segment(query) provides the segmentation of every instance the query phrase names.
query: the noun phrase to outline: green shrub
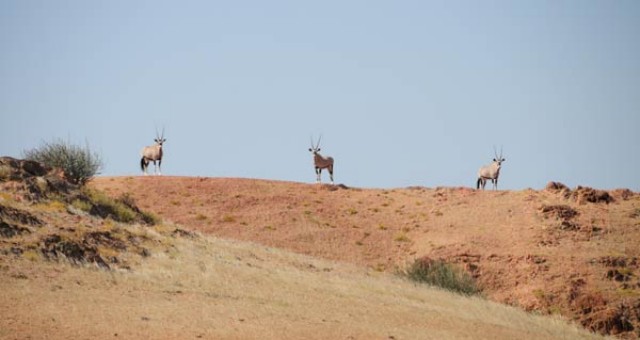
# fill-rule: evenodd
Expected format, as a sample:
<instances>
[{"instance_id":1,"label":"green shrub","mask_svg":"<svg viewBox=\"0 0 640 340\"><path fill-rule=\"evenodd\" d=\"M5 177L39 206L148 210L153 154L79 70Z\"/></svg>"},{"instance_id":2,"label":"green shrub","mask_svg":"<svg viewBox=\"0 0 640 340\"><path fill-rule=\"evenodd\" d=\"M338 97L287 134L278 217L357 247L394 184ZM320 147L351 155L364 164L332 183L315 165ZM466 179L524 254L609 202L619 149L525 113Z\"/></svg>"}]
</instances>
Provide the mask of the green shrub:
<instances>
[{"instance_id":1,"label":"green shrub","mask_svg":"<svg viewBox=\"0 0 640 340\"><path fill-rule=\"evenodd\" d=\"M140 210L136 204L134 198L128 193L123 194L117 198L112 198L100 191L91 189L85 187L82 190L83 195L72 203L75 207L88 212L92 215L111 219L118 222L127 223L141 222L150 225L156 225L161 223L161 218L152 213Z\"/></svg>"},{"instance_id":2,"label":"green shrub","mask_svg":"<svg viewBox=\"0 0 640 340\"><path fill-rule=\"evenodd\" d=\"M85 210L88 208L88 212L92 215L104 218L110 218L117 222L130 223L134 222L137 216L136 211L130 207L126 198L122 199L112 199L100 191L83 188L84 198L84 204L77 202L73 205L79 208Z\"/></svg>"},{"instance_id":3,"label":"green shrub","mask_svg":"<svg viewBox=\"0 0 640 340\"><path fill-rule=\"evenodd\" d=\"M55 168L59 168L63 170L66 178L71 182L75 184L83 185L95 176L103 166L102 160L98 154L91 151L87 145L85 148L65 142L61 140L57 140L50 143L45 142L39 147L24 151L24 158L39 162Z\"/></svg>"},{"instance_id":4,"label":"green shrub","mask_svg":"<svg viewBox=\"0 0 640 340\"><path fill-rule=\"evenodd\" d=\"M452 265L441 260L434 260L427 258L420 258L406 269L401 274L416 282L423 283L442 288L447 290L465 295L475 295L480 293L480 290L471 276L459 268Z\"/></svg>"},{"instance_id":5,"label":"green shrub","mask_svg":"<svg viewBox=\"0 0 640 340\"><path fill-rule=\"evenodd\" d=\"M91 200L94 204L93 209L97 215L100 215L104 218L109 217L116 221L126 223L130 223L134 221L136 217L136 212L131 207L126 197L118 199L113 199L99 191L91 190L89 192Z\"/></svg>"}]
</instances>

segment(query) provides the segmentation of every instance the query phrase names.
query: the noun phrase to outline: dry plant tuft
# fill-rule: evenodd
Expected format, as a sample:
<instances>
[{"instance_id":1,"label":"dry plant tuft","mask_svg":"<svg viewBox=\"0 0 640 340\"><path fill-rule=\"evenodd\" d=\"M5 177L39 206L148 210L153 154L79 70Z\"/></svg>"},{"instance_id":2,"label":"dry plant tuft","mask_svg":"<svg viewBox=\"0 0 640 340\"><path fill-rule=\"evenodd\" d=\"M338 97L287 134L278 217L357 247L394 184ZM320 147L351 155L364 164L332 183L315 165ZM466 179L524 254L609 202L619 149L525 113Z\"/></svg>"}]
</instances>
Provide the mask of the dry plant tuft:
<instances>
[{"instance_id":1,"label":"dry plant tuft","mask_svg":"<svg viewBox=\"0 0 640 340\"><path fill-rule=\"evenodd\" d=\"M479 295L480 290L472 277L461 269L454 266L441 260L435 260L425 257L413 261L414 263L400 273L413 281L439 287L457 293L465 295Z\"/></svg>"}]
</instances>

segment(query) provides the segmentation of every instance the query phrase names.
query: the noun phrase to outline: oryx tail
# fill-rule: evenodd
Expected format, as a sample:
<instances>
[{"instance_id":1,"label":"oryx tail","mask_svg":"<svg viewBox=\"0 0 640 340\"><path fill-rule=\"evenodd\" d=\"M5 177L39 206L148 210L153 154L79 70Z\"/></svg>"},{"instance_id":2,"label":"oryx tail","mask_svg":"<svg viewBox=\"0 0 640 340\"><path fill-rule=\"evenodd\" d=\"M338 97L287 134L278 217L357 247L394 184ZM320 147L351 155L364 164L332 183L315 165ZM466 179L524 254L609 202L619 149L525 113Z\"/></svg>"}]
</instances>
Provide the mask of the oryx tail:
<instances>
[{"instance_id":1,"label":"oryx tail","mask_svg":"<svg viewBox=\"0 0 640 340\"><path fill-rule=\"evenodd\" d=\"M141 159L140 163L141 169L144 173L145 172L149 162L146 160L144 156Z\"/></svg>"}]
</instances>

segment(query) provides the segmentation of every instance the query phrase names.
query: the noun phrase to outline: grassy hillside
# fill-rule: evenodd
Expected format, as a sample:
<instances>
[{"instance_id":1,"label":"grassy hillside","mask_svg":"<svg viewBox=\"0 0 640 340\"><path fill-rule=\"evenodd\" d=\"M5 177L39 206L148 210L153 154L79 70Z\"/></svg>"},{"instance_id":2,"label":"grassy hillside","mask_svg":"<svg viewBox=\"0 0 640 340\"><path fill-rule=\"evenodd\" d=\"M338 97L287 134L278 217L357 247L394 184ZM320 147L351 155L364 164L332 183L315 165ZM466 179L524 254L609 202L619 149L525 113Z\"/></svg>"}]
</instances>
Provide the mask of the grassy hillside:
<instances>
[{"instance_id":1,"label":"grassy hillside","mask_svg":"<svg viewBox=\"0 0 640 340\"><path fill-rule=\"evenodd\" d=\"M375 273L351 266L316 259L258 245L203 237L193 239L177 238L171 240L171 252L157 252L130 270L99 270L90 265L75 267L65 264L45 263L40 260L4 257L2 273L0 304L13 307L2 309L0 338L66 339L71 338L143 338L166 339L216 338L241 339L325 339L332 338L377 339L438 339L483 338L502 339L597 338L555 319L534 316L515 309L476 298L467 298L413 284L392 275Z\"/></svg>"},{"instance_id":2,"label":"grassy hillside","mask_svg":"<svg viewBox=\"0 0 640 340\"><path fill-rule=\"evenodd\" d=\"M350 188L335 186L243 179L159 177L124 177L120 178L99 178L92 185L115 197L127 192L144 209L189 228L210 235L253 242L312 256L363 266L375 271L394 272L423 257L438 259L461 266L477 279L489 299L544 314L561 315L594 331L634 338L640 335L640 196L624 189L607 192L585 188L511 191L478 191L467 188L404 188L391 190Z\"/></svg>"},{"instance_id":3,"label":"grassy hillside","mask_svg":"<svg viewBox=\"0 0 640 340\"><path fill-rule=\"evenodd\" d=\"M386 203L398 193L262 181L158 178L133 178L99 179L90 190L69 185L54 171L26 162L0 158L0 292L0 339L137 338L288 338L423 339L490 338L506 339L599 338L553 317L534 316L519 309L476 298L463 297L407 281L389 270L394 260L402 262L417 254L417 231L368 225L364 216L359 227L329 224L324 214L341 223L352 220L368 208L344 207L344 202L364 205L371 192L371 208L403 210ZM378 247L370 247L366 256L356 256L374 239L398 246L384 254ZM175 213L176 220L188 216L201 224L177 224L171 222L172 206L181 207L184 215ZM224 230L244 230L233 239L214 235L216 226ZM247 241L249 235L265 237L262 243L284 243L280 249ZM110 198L94 188L108 186ZM356 232L343 238L342 228ZM405 193L419 193L425 189L410 189ZM222 210L214 201L231 208ZM279 224L277 218L293 222ZM360 233L372 230L364 239ZM308 194L315 198L306 204ZM398 229L405 237L395 236ZM154 208L145 213L145 205ZM325 199L333 204L319 204ZM150 190L149 183L159 184ZM193 194L194 201L185 200Z\"/></svg>"}]
</instances>

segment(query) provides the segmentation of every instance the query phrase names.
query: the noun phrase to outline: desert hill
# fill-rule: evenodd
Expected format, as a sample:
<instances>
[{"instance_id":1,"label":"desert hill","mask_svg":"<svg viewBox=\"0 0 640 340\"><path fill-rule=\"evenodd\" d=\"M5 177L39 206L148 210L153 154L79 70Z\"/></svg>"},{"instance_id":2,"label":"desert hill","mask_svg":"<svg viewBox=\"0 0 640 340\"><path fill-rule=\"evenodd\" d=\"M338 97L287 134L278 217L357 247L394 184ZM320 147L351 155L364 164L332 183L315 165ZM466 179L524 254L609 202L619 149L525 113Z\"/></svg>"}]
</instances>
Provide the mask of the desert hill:
<instances>
[{"instance_id":1,"label":"desert hill","mask_svg":"<svg viewBox=\"0 0 640 340\"><path fill-rule=\"evenodd\" d=\"M519 206L505 197L514 193L481 193L466 189L426 189L370 190L255 180L153 177L97 178L88 189L66 183L61 173L33 162L4 158L0 158L0 323L0 339L137 338L278 338L427 339L486 338L499 339L598 338L555 317L534 316L519 309L476 298L464 297L413 283L395 274L395 269L424 254L461 264L484 284L487 297L500 301L501 290L487 284L492 269L487 263L504 261L507 250L494 250L489 256L466 242L475 234L434 233L443 227L455 229L454 212L462 199L474 204L478 196L486 196L491 208L495 199ZM551 207L539 222L576 232L582 228L584 212L572 217L570 211ZM629 283L637 276L631 257L619 255L610 262L592 264L616 269L611 281ZM602 299L590 305L594 313L619 312L603 289ZM625 191L619 205L633 208L636 196ZM578 296L593 284L586 280L573 291ZM538 265L555 261L529 257L525 259ZM635 329L623 329L620 336L633 337ZM470 224L477 235L483 227ZM506 230L507 222L494 223ZM515 252L512 263L520 263ZM620 275L631 280L616 281Z\"/></svg>"},{"instance_id":2,"label":"desert hill","mask_svg":"<svg viewBox=\"0 0 640 340\"><path fill-rule=\"evenodd\" d=\"M392 273L422 256L462 265L478 280L490 300L545 314L561 315L597 332L634 338L640 335L640 195L627 190L603 191L580 187L573 191L555 184L544 190L500 191L479 191L467 188L429 188L415 187L386 190L247 179L160 177L97 178L91 185L115 197L126 194L134 198L140 207L194 231L227 239L247 241L311 256L353 264Z\"/></svg>"}]
</instances>

